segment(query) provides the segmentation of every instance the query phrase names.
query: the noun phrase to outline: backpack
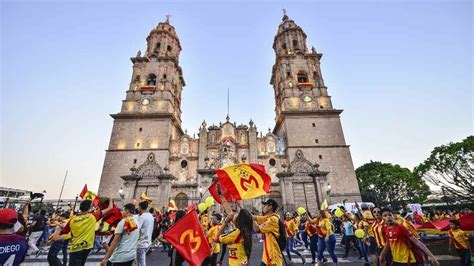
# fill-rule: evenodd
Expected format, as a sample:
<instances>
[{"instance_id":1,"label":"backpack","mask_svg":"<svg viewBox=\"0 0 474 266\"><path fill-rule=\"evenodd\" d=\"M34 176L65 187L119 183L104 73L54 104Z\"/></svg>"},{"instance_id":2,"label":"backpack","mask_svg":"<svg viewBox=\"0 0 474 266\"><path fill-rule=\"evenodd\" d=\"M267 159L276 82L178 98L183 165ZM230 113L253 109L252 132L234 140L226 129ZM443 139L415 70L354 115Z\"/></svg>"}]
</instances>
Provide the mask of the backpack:
<instances>
[{"instance_id":1,"label":"backpack","mask_svg":"<svg viewBox=\"0 0 474 266\"><path fill-rule=\"evenodd\" d=\"M272 231L272 235L276 238L280 251L282 252L285 250L286 246L287 239L286 234L285 227L283 221L281 220L277 217L278 219L279 232L279 236L277 237Z\"/></svg>"}]
</instances>

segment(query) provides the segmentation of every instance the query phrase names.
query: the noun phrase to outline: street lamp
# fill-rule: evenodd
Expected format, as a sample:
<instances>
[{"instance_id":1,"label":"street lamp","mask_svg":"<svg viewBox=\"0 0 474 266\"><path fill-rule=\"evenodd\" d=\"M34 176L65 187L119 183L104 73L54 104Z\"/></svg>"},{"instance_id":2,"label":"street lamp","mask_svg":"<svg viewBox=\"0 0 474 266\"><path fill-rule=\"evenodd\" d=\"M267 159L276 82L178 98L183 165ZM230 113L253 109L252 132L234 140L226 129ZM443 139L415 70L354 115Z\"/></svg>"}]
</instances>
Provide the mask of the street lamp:
<instances>
[{"instance_id":1,"label":"street lamp","mask_svg":"<svg viewBox=\"0 0 474 266\"><path fill-rule=\"evenodd\" d=\"M123 205L124 196L124 192L123 187L120 187L119 191L118 191L121 201L121 205Z\"/></svg>"},{"instance_id":2,"label":"street lamp","mask_svg":"<svg viewBox=\"0 0 474 266\"><path fill-rule=\"evenodd\" d=\"M327 190L326 191L328 199L328 203L330 204L330 198L331 188L332 188L330 184L327 184Z\"/></svg>"},{"instance_id":3,"label":"street lamp","mask_svg":"<svg viewBox=\"0 0 474 266\"><path fill-rule=\"evenodd\" d=\"M200 195L201 200L203 195L203 190L202 186L199 186L198 190L200 194Z\"/></svg>"}]
</instances>

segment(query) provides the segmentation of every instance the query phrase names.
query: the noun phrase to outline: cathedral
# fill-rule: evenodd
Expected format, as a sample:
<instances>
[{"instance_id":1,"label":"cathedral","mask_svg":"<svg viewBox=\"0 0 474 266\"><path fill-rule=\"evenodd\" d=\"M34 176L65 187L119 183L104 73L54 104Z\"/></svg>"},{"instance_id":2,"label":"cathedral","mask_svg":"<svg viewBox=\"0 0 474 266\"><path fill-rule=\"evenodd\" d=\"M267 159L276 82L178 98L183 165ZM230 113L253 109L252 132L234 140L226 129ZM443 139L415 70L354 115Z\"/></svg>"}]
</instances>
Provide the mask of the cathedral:
<instances>
[{"instance_id":1,"label":"cathedral","mask_svg":"<svg viewBox=\"0 0 474 266\"><path fill-rule=\"evenodd\" d=\"M207 189L215 179L214 170L236 163L243 162L263 164L272 179L271 193L265 197L272 198L284 206L284 210L294 211L297 207L304 207L313 213L325 199L330 203L338 203L346 199L350 201L361 200L360 194L349 147L345 141L340 119L341 110L333 107L320 67L321 54L313 47L309 50L306 45L306 34L296 23L285 14L274 38L273 47L275 54L275 62L272 69L270 83L273 87L275 103L275 127L266 134L258 134L256 124L251 120L246 125L233 122L227 114L226 120L212 124L202 123L197 136L191 136L182 128L181 113L181 95L186 83L179 62L179 57L182 47L175 29L169 22L169 17L152 29L147 38L147 47L145 52L138 51L131 59L133 69L129 87L119 113L112 114L113 126L109 145L105 157L98 193L129 202L133 199L138 199L143 192L153 199L155 207L166 206L172 198L180 209L209 196ZM259 212L261 198L243 201L244 207Z\"/></svg>"}]
</instances>

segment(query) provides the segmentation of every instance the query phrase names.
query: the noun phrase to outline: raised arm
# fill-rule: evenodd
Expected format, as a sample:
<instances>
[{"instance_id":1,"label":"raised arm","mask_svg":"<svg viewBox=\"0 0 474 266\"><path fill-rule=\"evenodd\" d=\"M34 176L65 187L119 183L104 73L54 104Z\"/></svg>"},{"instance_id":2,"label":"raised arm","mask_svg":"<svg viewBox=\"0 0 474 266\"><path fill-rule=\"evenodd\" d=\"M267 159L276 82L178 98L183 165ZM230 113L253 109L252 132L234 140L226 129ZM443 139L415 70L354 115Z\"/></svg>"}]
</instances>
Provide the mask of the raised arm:
<instances>
[{"instance_id":1,"label":"raised arm","mask_svg":"<svg viewBox=\"0 0 474 266\"><path fill-rule=\"evenodd\" d=\"M417 239L413 236L412 235L409 239L409 240L425 253L429 258L432 262L433 265L437 266L441 265L440 264L435 257L427 247Z\"/></svg>"},{"instance_id":2,"label":"raised arm","mask_svg":"<svg viewBox=\"0 0 474 266\"><path fill-rule=\"evenodd\" d=\"M104 215L105 214L112 209L113 209L114 205L112 198L111 200L110 198L108 207L100 211L101 215Z\"/></svg>"}]
</instances>

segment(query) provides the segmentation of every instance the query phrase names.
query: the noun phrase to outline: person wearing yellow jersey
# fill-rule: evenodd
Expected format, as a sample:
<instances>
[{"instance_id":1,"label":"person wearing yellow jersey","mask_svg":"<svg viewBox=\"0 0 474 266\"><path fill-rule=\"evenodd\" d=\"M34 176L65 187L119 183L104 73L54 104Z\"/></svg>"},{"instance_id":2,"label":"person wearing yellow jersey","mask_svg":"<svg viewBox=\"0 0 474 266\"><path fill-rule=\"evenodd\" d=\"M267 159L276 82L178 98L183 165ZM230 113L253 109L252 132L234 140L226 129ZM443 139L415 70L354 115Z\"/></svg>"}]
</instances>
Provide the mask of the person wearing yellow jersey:
<instances>
[{"instance_id":1,"label":"person wearing yellow jersey","mask_svg":"<svg viewBox=\"0 0 474 266\"><path fill-rule=\"evenodd\" d=\"M200 222L203 229L206 234L208 229L209 229L210 221L208 214L208 210L206 210L201 214L200 218Z\"/></svg>"},{"instance_id":2,"label":"person wearing yellow jersey","mask_svg":"<svg viewBox=\"0 0 474 266\"><path fill-rule=\"evenodd\" d=\"M423 265L424 261L422 255L420 254L420 250L428 256L434 266L439 266L440 264L427 247L413 236L412 233L403 226L395 222L393 212L387 208L381 210L383 219L386 225L384 232L387 239L387 242L380 255L380 261L382 265L386 265L386 255L389 250L391 251L393 259L392 265L396 266L401 265Z\"/></svg>"},{"instance_id":3,"label":"person wearing yellow jersey","mask_svg":"<svg viewBox=\"0 0 474 266\"><path fill-rule=\"evenodd\" d=\"M294 239L296 232L298 229L294 220L291 213L288 211L285 215L285 222L284 220L285 231L287 239L286 246L286 251L289 259L291 262L291 257L290 252L294 253L295 254L302 259L303 264L305 264L305 258L298 251L294 249Z\"/></svg>"},{"instance_id":4,"label":"person wearing yellow jersey","mask_svg":"<svg viewBox=\"0 0 474 266\"><path fill-rule=\"evenodd\" d=\"M337 264L338 260L334 252L335 247L336 243L336 238L334 234L334 227L330 219L330 215L323 210L321 210L318 216L315 220L316 225L318 234L318 260L320 264L323 263L323 253L327 246L328 252L329 253L334 263Z\"/></svg>"},{"instance_id":5,"label":"person wearing yellow jersey","mask_svg":"<svg viewBox=\"0 0 474 266\"><path fill-rule=\"evenodd\" d=\"M79 207L80 213L72 217L66 225L61 231L61 235L52 238L53 241L66 239L69 232L71 234L70 247L70 266L84 265L90 252L94 245L96 221L104 214L113 208L113 202L111 199L109 206L105 209L99 212L90 213L90 209L92 204L91 200L85 200L81 202Z\"/></svg>"},{"instance_id":6,"label":"person wearing yellow jersey","mask_svg":"<svg viewBox=\"0 0 474 266\"><path fill-rule=\"evenodd\" d=\"M218 243L226 244L229 252L228 259L229 257L229 266L248 266L252 248L252 230L253 218L250 212L245 209L241 209L238 214L232 213L234 212L229 213L224 222L217 233L217 237L215 238L215 242ZM231 221L234 225L235 229L227 234L223 235L222 234L227 226Z\"/></svg>"},{"instance_id":7,"label":"person wearing yellow jersey","mask_svg":"<svg viewBox=\"0 0 474 266\"><path fill-rule=\"evenodd\" d=\"M279 224L280 220L276 212L278 209L278 205L276 201L272 199L268 199L267 201L262 202L263 208L263 216L253 216L254 220L254 230L258 233L264 233L264 245L261 265L275 265L279 266L283 265L283 257L282 252L278 244L278 239L280 235Z\"/></svg>"},{"instance_id":8,"label":"person wearing yellow jersey","mask_svg":"<svg viewBox=\"0 0 474 266\"><path fill-rule=\"evenodd\" d=\"M450 220L450 228L448 232L449 238L449 251L451 251L452 246L453 242L460 258L460 266L471 266L471 249L469 239L463 230L460 229L460 224L458 220Z\"/></svg>"},{"instance_id":9,"label":"person wearing yellow jersey","mask_svg":"<svg viewBox=\"0 0 474 266\"><path fill-rule=\"evenodd\" d=\"M360 249L362 252L362 256L359 257L360 260L363 256L365 263L365 265L370 265L368 258L367 244L363 238L358 238L356 239L356 243L360 248ZM364 230L364 228L368 226L367 222L366 222L362 219L362 215L360 213L356 213L354 216L354 227L355 225L356 229L360 229Z\"/></svg>"},{"instance_id":10,"label":"person wearing yellow jersey","mask_svg":"<svg viewBox=\"0 0 474 266\"><path fill-rule=\"evenodd\" d=\"M421 238L417 230L412 222L413 220L412 215L408 214L403 220L401 224L413 234L413 236L419 240Z\"/></svg>"},{"instance_id":11,"label":"person wearing yellow jersey","mask_svg":"<svg viewBox=\"0 0 474 266\"><path fill-rule=\"evenodd\" d=\"M312 223L313 219L308 212L304 214L305 216L306 223L305 224L305 233L307 237L308 239L309 237L309 245L312 258L312 260L311 264L316 264L317 246L318 237L317 232L316 225Z\"/></svg>"},{"instance_id":12,"label":"person wearing yellow jersey","mask_svg":"<svg viewBox=\"0 0 474 266\"><path fill-rule=\"evenodd\" d=\"M206 237L207 237L209 244L211 248L212 254L203 261L202 265L205 266L216 266L217 264L217 257L221 250L220 244L215 242L216 237L220 227L220 222L222 218L220 214L217 213L212 215L211 222L211 226L207 233Z\"/></svg>"}]
</instances>

